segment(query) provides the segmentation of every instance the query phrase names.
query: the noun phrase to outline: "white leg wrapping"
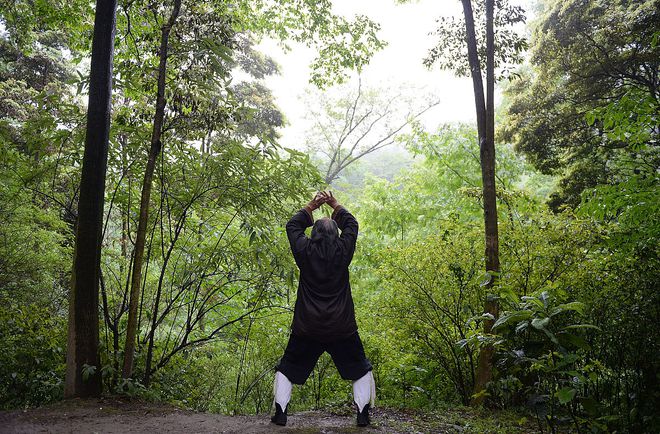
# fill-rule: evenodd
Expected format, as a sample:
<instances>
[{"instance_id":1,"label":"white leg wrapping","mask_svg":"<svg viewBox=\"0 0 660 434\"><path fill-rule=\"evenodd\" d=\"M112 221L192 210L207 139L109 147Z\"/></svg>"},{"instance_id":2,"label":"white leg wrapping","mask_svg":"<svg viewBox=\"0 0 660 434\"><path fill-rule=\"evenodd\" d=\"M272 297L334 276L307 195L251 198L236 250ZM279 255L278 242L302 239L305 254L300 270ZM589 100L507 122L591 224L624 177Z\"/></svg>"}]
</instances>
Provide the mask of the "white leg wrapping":
<instances>
[{"instance_id":1,"label":"white leg wrapping","mask_svg":"<svg viewBox=\"0 0 660 434\"><path fill-rule=\"evenodd\" d=\"M276 371L273 389L274 397L273 407L275 407L275 403L280 405L284 412L290 400L293 386L291 382L285 375L278 371Z\"/></svg>"},{"instance_id":2,"label":"white leg wrapping","mask_svg":"<svg viewBox=\"0 0 660 434\"><path fill-rule=\"evenodd\" d=\"M361 411L367 403L370 403L371 407L374 407L375 401L375 383L372 371L370 371L359 379L353 382L353 388L354 400L358 407L358 411Z\"/></svg>"}]
</instances>

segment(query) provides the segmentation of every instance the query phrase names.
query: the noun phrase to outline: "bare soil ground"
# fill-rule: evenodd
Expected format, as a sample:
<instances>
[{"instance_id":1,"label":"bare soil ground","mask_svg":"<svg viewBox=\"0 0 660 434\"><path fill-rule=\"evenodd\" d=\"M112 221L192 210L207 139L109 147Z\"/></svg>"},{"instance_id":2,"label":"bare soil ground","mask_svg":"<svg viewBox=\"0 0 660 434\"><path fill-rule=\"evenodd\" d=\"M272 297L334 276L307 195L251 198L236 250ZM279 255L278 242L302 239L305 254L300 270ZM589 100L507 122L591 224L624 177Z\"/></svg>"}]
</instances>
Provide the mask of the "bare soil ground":
<instances>
[{"instance_id":1,"label":"bare soil ground","mask_svg":"<svg viewBox=\"0 0 660 434\"><path fill-rule=\"evenodd\" d=\"M262 433L393 433L442 433L475 432L534 432L527 422L518 426L498 423L484 425L482 420L469 420L479 416L444 413L442 417L398 410L376 408L372 412L372 425L365 428L355 427L355 415L316 411L300 412L289 415L287 427L280 427L270 423L269 415L247 416L231 416L183 410L169 405L116 398L100 398L102 399L68 400L36 409L0 412L0 433L183 433L187 434L208 433L239 433L243 434Z\"/></svg>"}]
</instances>

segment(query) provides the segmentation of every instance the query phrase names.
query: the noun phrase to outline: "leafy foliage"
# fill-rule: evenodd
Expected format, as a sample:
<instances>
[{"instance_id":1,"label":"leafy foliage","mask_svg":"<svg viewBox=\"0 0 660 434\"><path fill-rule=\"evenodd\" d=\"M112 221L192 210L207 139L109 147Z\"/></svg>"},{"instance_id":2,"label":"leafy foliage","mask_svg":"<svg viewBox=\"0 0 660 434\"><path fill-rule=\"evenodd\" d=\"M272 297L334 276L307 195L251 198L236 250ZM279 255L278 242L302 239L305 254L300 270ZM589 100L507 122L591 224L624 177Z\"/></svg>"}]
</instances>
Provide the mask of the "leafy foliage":
<instances>
[{"instance_id":1,"label":"leafy foliage","mask_svg":"<svg viewBox=\"0 0 660 434\"><path fill-rule=\"evenodd\" d=\"M509 99L506 120L500 131L502 139L515 143L517 149L527 155L535 166L546 173L562 172L560 188L550 203L556 210L562 205L577 206L582 192L599 184L615 184L630 175L628 169L648 173L651 167L657 167L659 92L658 70L660 66L657 35L660 24L657 1L578 2L566 1L544 1L545 8L534 28L532 43L532 71L524 71L522 80L511 83L506 92ZM635 164L640 159L645 163ZM626 161L633 164L622 165Z\"/></svg>"},{"instance_id":2,"label":"leafy foliage","mask_svg":"<svg viewBox=\"0 0 660 434\"><path fill-rule=\"evenodd\" d=\"M500 79L514 75L514 66L522 61L522 54L527 48L527 40L517 31L516 26L526 21L525 12L522 7L510 5L508 0L496 0L494 6L495 48L495 68L499 70ZM464 18L451 17L442 17L437 20L438 28L432 34L437 37L438 41L437 45L429 50L428 56L424 60L424 65L430 68L436 64L442 69L450 69L455 71L458 76L470 77L470 67L468 61ZM478 1L473 3L474 19L477 24L475 35L477 39L477 49L482 71L485 71L486 45L485 2Z\"/></svg>"},{"instance_id":3,"label":"leafy foliage","mask_svg":"<svg viewBox=\"0 0 660 434\"><path fill-rule=\"evenodd\" d=\"M544 430L658 432L658 337L660 330L657 116L658 2L559 1L543 2L532 42L532 64L507 86L497 164L497 194L501 233L500 314L492 334L481 333L483 291L481 179L475 129L469 125L444 125L432 132L417 124L397 139L410 153L395 176L394 160L382 179L356 164L337 195L360 220L361 232L351 274L359 326L379 389L379 400L388 405L437 409L471 400L475 354L484 343L496 346L495 378L487 390L489 406L523 411ZM308 154L278 145L278 129L285 119L261 79L278 71L274 61L253 47L265 35L321 47L313 79L324 86L342 78L345 67L361 68L383 43L375 37L378 26L363 16L350 20L332 15L330 1L287 0L274 2L188 2L172 35L162 155L158 159L151 205L134 378L118 379L126 326L127 292L140 191L153 113L161 9L150 1L120 3L115 63L116 77L103 239L101 309L102 366L85 366L85 374L100 371L108 390L220 413L267 412L271 404L272 369L286 344L297 276L282 229L286 220L324 180ZM59 399L62 388L72 236L76 218L91 11L89 2L14 1L0 12L0 214L0 405L3 409L37 405ZM306 385L296 390L292 410L327 407L347 412L351 390L324 356ZM526 46L510 26L522 21L522 11L497 4L510 14L497 17L500 69L504 74ZM464 59L459 21L441 22L441 32L457 29L429 59L459 65ZM342 120L351 103L326 108L327 131L342 131ZM415 105L397 96L386 101L411 114ZM233 81L234 68L242 69L245 81Z\"/></svg>"},{"instance_id":4,"label":"leafy foliage","mask_svg":"<svg viewBox=\"0 0 660 434\"><path fill-rule=\"evenodd\" d=\"M593 387L602 371L602 365L588 360L585 352L591 349L584 336L584 331L599 328L579 321L585 313L586 305L580 302L561 303L566 292L555 290L551 292L545 291L518 299L515 295L507 295L511 308L496 321L493 331L508 338L499 342L498 350L504 353L500 360L500 369L504 368L510 375L498 383L496 392L506 401L521 393L525 397L535 413L540 425L546 423L554 430L568 422L563 415L567 412L578 430L585 424L594 429L607 429L606 417L596 421L592 412L595 401Z\"/></svg>"},{"instance_id":5,"label":"leafy foliage","mask_svg":"<svg viewBox=\"0 0 660 434\"><path fill-rule=\"evenodd\" d=\"M468 404L474 382L474 372L477 354L470 348L457 347L456 342L475 332L475 323L468 320L479 312L481 265L478 253L478 246L481 239L477 226L468 232L453 220L439 229L442 235L395 250L383 252L381 269L384 276L383 284L389 289L382 296L387 310L386 317L392 324L398 323L396 339L409 358L408 363L419 367L415 389L437 399L437 393L442 398L447 398L445 389L437 385L433 378L444 378L450 382L464 405Z\"/></svg>"},{"instance_id":6,"label":"leafy foliage","mask_svg":"<svg viewBox=\"0 0 660 434\"><path fill-rule=\"evenodd\" d=\"M3 223L0 227L0 346L4 349L0 355L0 408L6 409L24 405L34 405L59 399L62 391L66 334L66 293L63 289L68 274L61 271L70 269L70 250L66 242L68 231L56 211L46 208L48 201L23 187L23 181L19 175L28 169L31 160L0 144L0 218Z\"/></svg>"},{"instance_id":7,"label":"leafy foliage","mask_svg":"<svg viewBox=\"0 0 660 434\"><path fill-rule=\"evenodd\" d=\"M253 42L266 35L322 47L314 79L327 85L341 78L345 68L360 68L382 44L376 36L377 25L363 16L353 21L331 14L331 2L296 1L227 3L210 1L186 4L171 39L166 95L168 101L163 136L164 153L158 167L158 190L151 205L156 210L149 223L149 242L140 309L140 373L146 378L182 354L215 339L233 340L229 330L262 309L276 310L294 278L285 245L280 239L286 207L299 203L319 177L305 155L278 147L276 130L284 121L267 88L256 81L278 70L273 61L252 49ZM64 324L70 262L68 248L76 221L77 189L83 139L82 130L92 11L90 4L74 1L67 4L17 1L1 9L0 20L4 29L0 39L0 111L0 143L2 147L3 204L10 229L16 232L16 244L7 244L7 259L2 265L3 291L19 291L38 273L51 282L53 295L40 289L34 300L17 298L3 310L3 317L32 306L35 312L52 309L55 331ZM119 4L114 70L115 79L101 286L103 366L88 366L85 373L100 369L110 390L137 392L145 389L136 378L118 382L119 349L126 324L126 292L135 226L137 187L143 173L155 97L159 34L168 5L139 1ZM42 403L55 395L18 388L21 393L10 405ZM48 371L60 379L63 353L49 358ZM239 65L254 79L232 85L232 69ZM14 362L4 364L19 379L24 379ZM45 216L52 221L52 228L41 229ZM35 287L46 286L35 277ZM32 315L22 320L31 325ZM41 351L30 346L25 351Z\"/></svg>"}]
</instances>

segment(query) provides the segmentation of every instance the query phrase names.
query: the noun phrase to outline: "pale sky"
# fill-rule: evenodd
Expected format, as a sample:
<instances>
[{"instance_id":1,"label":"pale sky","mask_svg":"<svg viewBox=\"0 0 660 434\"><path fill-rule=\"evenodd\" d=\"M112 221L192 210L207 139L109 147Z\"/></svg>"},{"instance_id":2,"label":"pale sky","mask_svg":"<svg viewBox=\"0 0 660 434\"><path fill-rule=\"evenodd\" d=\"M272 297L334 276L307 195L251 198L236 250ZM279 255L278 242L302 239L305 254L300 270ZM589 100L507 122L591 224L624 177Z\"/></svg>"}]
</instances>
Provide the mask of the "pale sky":
<instances>
[{"instance_id":1,"label":"pale sky","mask_svg":"<svg viewBox=\"0 0 660 434\"><path fill-rule=\"evenodd\" d=\"M428 34L437 28L435 21L439 17L452 15L459 16L463 11L459 0L421 0L399 5L393 0L333 0L335 12L349 18L359 13L365 15L381 25L379 36L389 44L374 56L371 62L362 73L362 81L364 86L389 88L401 85L414 85L439 98L440 104L427 112L422 120L427 129L434 130L439 124L449 122L475 122L474 101L471 78L456 78L451 72L425 68L422 61L434 44L434 37ZM309 87L310 64L315 56L314 50L300 45L291 45L293 49L286 53L273 41L265 40L256 48L273 58L281 65L281 75L266 78L265 83L273 92L278 104L288 118L290 125L283 129L281 143L288 147L300 147L304 133L308 125L304 118L305 107L300 97L304 93L305 87ZM530 0L511 0L512 4L527 6Z\"/></svg>"}]
</instances>

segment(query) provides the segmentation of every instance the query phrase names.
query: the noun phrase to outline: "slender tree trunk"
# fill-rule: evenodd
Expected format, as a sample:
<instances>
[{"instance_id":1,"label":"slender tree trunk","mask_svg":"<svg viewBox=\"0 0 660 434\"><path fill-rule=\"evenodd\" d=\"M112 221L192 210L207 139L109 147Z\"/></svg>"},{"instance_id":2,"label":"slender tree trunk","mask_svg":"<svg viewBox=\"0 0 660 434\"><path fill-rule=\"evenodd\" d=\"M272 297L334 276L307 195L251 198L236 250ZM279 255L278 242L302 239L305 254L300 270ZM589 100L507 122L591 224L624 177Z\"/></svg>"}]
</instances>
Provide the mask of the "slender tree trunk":
<instances>
[{"instance_id":1,"label":"slender tree trunk","mask_svg":"<svg viewBox=\"0 0 660 434\"><path fill-rule=\"evenodd\" d=\"M156 291L156 295L152 311L152 319L147 341L147 353L145 365L145 370L143 379L143 383L147 388L149 385L153 371L152 367L154 344L155 335L158 324L158 314L165 273L173 251L182 229L185 221L185 213L181 221L176 225L174 238L171 243L166 254L163 259L158 285ZM170 212L168 208L168 213Z\"/></svg>"},{"instance_id":2,"label":"slender tree trunk","mask_svg":"<svg viewBox=\"0 0 660 434\"><path fill-rule=\"evenodd\" d=\"M161 29L161 38L159 54L159 61L157 95L156 108L150 145L150 149L143 182L137 231L134 252L134 259L132 272L128 320L122 374L123 378L128 378L132 376L134 355L137 332L137 317L142 277L142 269L149 210L149 205L153 175L157 158L162 148L161 137L166 103L165 96L165 84L166 79L169 36L179 14L182 0L175 0L173 9L168 21Z\"/></svg>"},{"instance_id":3,"label":"slender tree trunk","mask_svg":"<svg viewBox=\"0 0 660 434\"><path fill-rule=\"evenodd\" d=\"M99 341L99 278L104 199L111 110L112 82L112 70L115 28L116 0L98 0L96 6L91 63L85 146L80 187L76 233L74 266L70 296L68 340L65 387L65 397L100 396L102 388L100 359L98 351ZM94 372L88 371L88 375L82 375L85 365L96 367Z\"/></svg>"},{"instance_id":4,"label":"slender tree trunk","mask_svg":"<svg viewBox=\"0 0 660 434\"><path fill-rule=\"evenodd\" d=\"M461 0L462 2L465 20L468 52L468 57L473 85L477 122L478 135L481 146L481 141L485 139L486 135L486 107L481 69L478 55L474 19L471 0Z\"/></svg>"},{"instance_id":5,"label":"slender tree trunk","mask_svg":"<svg viewBox=\"0 0 660 434\"><path fill-rule=\"evenodd\" d=\"M491 314L493 319L484 321L484 333L490 333L495 319L498 314L498 307L497 298L492 295L490 290L495 286L499 269L499 258L495 172L494 121L494 31L493 26L494 0L486 0L486 97L484 97L483 83L477 49L473 13L470 0L461 0L463 5L467 37L468 54L475 96L482 176L485 236L485 254L486 270L490 277L486 289L485 312ZM481 405L485 397L483 392L487 384L492 379L492 367L493 347L484 345L480 350L475 381L473 405Z\"/></svg>"}]
</instances>

